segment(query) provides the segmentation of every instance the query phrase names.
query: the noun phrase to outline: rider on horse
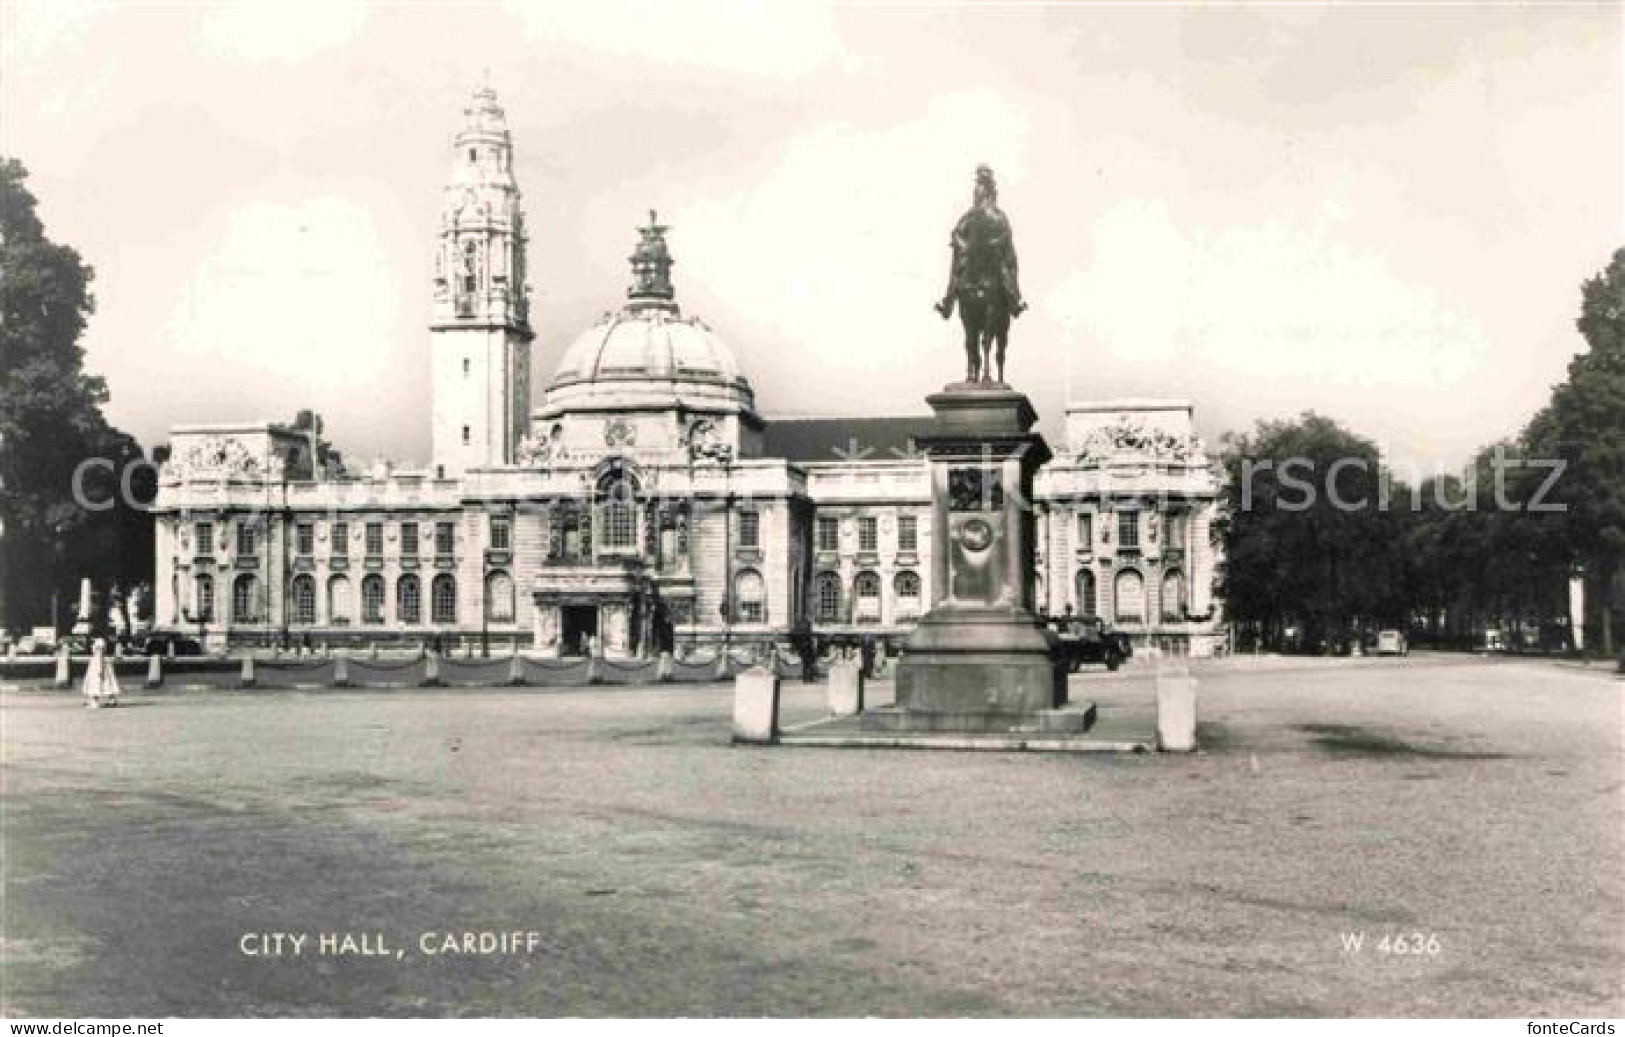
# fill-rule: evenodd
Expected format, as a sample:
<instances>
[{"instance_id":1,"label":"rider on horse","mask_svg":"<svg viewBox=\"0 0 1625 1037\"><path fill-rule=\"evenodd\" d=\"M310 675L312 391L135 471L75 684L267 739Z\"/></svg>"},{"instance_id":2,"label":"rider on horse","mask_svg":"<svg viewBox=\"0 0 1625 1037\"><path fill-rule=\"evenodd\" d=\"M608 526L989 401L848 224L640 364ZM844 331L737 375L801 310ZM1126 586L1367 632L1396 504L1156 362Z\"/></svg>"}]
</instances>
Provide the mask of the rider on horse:
<instances>
[{"instance_id":1,"label":"rider on horse","mask_svg":"<svg viewBox=\"0 0 1625 1037\"><path fill-rule=\"evenodd\" d=\"M997 270L1008 302L1010 316L1017 316L1025 310L1018 283L1018 264L1009 222L997 205L997 189L991 169L984 164L977 168L972 207L959 219L949 243L953 252L947 288L943 300L934 306L945 320L952 315L957 295L968 283L967 273L974 258L991 262Z\"/></svg>"}]
</instances>

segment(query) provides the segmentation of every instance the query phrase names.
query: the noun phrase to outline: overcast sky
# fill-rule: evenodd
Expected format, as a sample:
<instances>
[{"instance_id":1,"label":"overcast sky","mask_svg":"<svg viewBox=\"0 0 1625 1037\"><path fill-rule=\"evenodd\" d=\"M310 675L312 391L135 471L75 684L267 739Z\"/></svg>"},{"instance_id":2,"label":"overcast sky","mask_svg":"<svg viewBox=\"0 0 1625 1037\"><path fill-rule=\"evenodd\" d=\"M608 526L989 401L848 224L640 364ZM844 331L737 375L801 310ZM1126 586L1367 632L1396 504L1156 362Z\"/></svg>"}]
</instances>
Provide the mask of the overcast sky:
<instances>
[{"instance_id":1,"label":"overcast sky","mask_svg":"<svg viewBox=\"0 0 1625 1037\"><path fill-rule=\"evenodd\" d=\"M175 423L285 417L314 406L349 457L427 460L429 263L452 134L485 70L508 112L531 233L537 403L563 347L624 294L634 227L653 206L670 225L679 301L733 346L769 415L921 413L924 395L963 373L958 329L930 311L944 284L948 230L969 201L976 163L992 165L1015 233L1030 310L1013 329L1008 380L1031 396L1055 436L1066 400L1141 395L1191 397L1208 437L1313 407L1374 438L1402 462L1447 467L1526 422L1577 349L1578 285L1625 242L1621 14L1618 4L1511 6L922 6L874 8L745 3L392 5L341 2L154 5L4 1L0 150L25 161L51 237L77 247L97 272L87 363L111 384L110 418L151 446Z\"/></svg>"}]
</instances>

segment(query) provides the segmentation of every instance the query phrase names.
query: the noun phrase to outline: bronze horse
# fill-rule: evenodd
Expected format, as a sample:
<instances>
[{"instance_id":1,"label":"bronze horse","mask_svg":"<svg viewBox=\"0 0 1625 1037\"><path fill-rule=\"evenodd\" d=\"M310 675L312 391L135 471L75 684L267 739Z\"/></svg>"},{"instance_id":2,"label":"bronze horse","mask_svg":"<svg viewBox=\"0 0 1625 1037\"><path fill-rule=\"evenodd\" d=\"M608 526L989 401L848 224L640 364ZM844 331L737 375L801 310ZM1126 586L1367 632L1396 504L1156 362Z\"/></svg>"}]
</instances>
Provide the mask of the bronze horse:
<instances>
[{"instance_id":1,"label":"bronze horse","mask_svg":"<svg viewBox=\"0 0 1625 1037\"><path fill-rule=\"evenodd\" d=\"M1003 382L1006 351L1012 311L1005 275L996 253L989 249L970 250L962 276L954 294L965 336L964 345L967 361L966 382ZM997 377L992 376L994 362L997 366Z\"/></svg>"}]
</instances>

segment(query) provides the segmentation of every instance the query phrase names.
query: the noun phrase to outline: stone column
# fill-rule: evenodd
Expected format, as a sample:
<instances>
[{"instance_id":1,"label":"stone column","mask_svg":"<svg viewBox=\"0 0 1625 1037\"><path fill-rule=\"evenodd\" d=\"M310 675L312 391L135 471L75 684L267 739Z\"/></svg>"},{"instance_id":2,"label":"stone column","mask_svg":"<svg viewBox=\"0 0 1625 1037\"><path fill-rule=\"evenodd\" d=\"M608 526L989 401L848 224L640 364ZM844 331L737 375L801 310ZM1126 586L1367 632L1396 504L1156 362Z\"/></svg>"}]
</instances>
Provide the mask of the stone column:
<instances>
[{"instance_id":1,"label":"stone column","mask_svg":"<svg viewBox=\"0 0 1625 1037\"><path fill-rule=\"evenodd\" d=\"M1051 642L1031 610L1034 548L1031 514L1034 472L1050 455L1042 437L1030 431L1037 417L1025 396L1002 386L955 385L927 399L936 413L936 429L923 440L932 476L935 537L933 544L933 606L909 636L896 676L896 708L864 713L865 727L889 730L1005 730L1030 722L1034 712L1057 709L1066 700L1065 668L1053 658Z\"/></svg>"}]
</instances>

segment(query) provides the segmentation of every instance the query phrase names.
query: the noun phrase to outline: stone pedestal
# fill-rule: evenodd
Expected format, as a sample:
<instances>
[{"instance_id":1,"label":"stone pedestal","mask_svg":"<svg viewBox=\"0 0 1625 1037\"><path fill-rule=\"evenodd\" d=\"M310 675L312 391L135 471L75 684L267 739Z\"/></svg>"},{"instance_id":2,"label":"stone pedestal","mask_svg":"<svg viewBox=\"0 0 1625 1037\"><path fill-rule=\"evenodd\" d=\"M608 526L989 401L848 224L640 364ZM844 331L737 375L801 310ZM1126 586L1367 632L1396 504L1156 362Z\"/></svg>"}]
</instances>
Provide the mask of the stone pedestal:
<instances>
[{"instance_id":1,"label":"stone pedestal","mask_svg":"<svg viewBox=\"0 0 1625 1037\"><path fill-rule=\"evenodd\" d=\"M835 716L850 716L863 712L864 690L864 679L860 665L850 662L838 662L829 667L827 694L829 712Z\"/></svg>"},{"instance_id":2,"label":"stone pedestal","mask_svg":"<svg viewBox=\"0 0 1625 1037\"><path fill-rule=\"evenodd\" d=\"M735 681L733 719L733 741L741 743L770 744L778 735L779 678L765 668L755 667L737 674Z\"/></svg>"},{"instance_id":3,"label":"stone pedestal","mask_svg":"<svg viewBox=\"0 0 1625 1037\"><path fill-rule=\"evenodd\" d=\"M1188 674L1157 674L1156 681L1157 716L1157 745L1160 750L1172 752L1187 752L1196 750L1196 679Z\"/></svg>"},{"instance_id":4,"label":"stone pedestal","mask_svg":"<svg viewBox=\"0 0 1625 1037\"><path fill-rule=\"evenodd\" d=\"M1056 730L1084 720L1055 714L1066 702L1066 670L1056 657L1054 641L1033 613L1033 475L1051 455L1041 436L1030 430L1037 417L1026 397L1002 384L954 384L927 399L937 416L934 432L922 440L931 472L934 514L932 604L906 642L896 670L896 706L864 714L864 728L891 731L977 731Z\"/></svg>"}]
</instances>

